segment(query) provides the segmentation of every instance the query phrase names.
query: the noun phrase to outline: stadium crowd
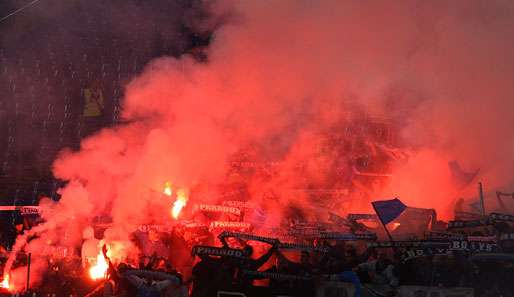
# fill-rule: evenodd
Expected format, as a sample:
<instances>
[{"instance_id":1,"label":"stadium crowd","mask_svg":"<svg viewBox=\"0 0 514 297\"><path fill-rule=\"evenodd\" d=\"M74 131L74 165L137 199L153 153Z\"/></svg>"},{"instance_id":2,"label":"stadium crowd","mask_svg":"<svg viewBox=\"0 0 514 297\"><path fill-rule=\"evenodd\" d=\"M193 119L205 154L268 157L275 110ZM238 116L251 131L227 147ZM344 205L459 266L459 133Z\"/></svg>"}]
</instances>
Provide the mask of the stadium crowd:
<instances>
[{"instance_id":1,"label":"stadium crowd","mask_svg":"<svg viewBox=\"0 0 514 297\"><path fill-rule=\"evenodd\" d=\"M513 296L514 286L510 280L514 277L514 239L509 221L492 214L482 225L470 227L459 225L466 221L453 221L447 226L448 230L432 230L416 238L411 235L392 241L378 241L375 233L352 232L348 233L305 230L305 223L290 226L285 232L297 239L294 243L286 243L282 233L277 237L256 236L250 232L227 231L215 232L206 228L196 228L194 232L186 224L173 226L166 231L158 226L145 226L134 232L132 240L140 250L139 258L115 263L108 256L108 246L95 237L95 230L87 227L84 233L84 242L80 251L68 252L64 257L48 259L50 268L41 284L25 293L40 296L222 296L241 293L247 296L323 296L320 290L330 288L343 291L354 296L408 296L399 294L404 287L469 288L475 295L454 295L459 296ZM87 271L99 261L96 257L99 249L109 266L99 280L92 280ZM15 265L26 265L26 257L20 254ZM2 256L7 257L7 250L2 248Z\"/></svg>"}]
</instances>

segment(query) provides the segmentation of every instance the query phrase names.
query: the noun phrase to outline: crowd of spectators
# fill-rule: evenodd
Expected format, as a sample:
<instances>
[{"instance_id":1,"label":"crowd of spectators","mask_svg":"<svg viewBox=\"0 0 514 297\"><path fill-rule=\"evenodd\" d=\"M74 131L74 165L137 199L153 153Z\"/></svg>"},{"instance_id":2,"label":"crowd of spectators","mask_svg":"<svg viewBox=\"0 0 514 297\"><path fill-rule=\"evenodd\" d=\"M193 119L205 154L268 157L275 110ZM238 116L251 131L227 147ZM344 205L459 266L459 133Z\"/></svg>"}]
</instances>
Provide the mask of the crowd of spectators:
<instances>
[{"instance_id":1,"label":"crowd of spectators","mask_svg":"<svg viewBox=\"0 0 514 297\"><path fill-rule=\"evenodd\" d=\"M36 288L38 296L115 296L190 296L194 297L219 296L217 292L239 292L249 296L316 296L320 286L336 282L351 284L349 291L356 296L397 296L399 288L403 286L419 286L443 288L473 288L476 296L512 296L514 286L510 280L514 275L514 256L510 237L501 236L512 229L506 224L500 224L491 231L496 240L477 231L447 234L468 236L467 242L483 240L495 248L486 250L478 249L452 249L436 250L433 243L452 246L452 242L439 239L413 240L410 245L389 246L366 240L344 240L322 239L304 240L295 247L285 247L278 239L270 238L266 240L225 236L221 232L217 237L208 236L196 241L188 242L180 231L162 232L152 228L134 233L133 240L141 252L138 261L112 263L107 254L108 246L102 245L101 250L109 266L105 278L93 282L87 275L89 257L95 255L101 241L96 239L89 229L85 231L81 257L72 257L68 260L50 261L49 270L45 275L45 280ZM87 248L91 249L95 250L88 256ZM2 256L6 257L7 251L2 250ZM20 257L20 266L25 261ZM404 244L408 241L399 241Z\"/></svg>"}]
</instances>

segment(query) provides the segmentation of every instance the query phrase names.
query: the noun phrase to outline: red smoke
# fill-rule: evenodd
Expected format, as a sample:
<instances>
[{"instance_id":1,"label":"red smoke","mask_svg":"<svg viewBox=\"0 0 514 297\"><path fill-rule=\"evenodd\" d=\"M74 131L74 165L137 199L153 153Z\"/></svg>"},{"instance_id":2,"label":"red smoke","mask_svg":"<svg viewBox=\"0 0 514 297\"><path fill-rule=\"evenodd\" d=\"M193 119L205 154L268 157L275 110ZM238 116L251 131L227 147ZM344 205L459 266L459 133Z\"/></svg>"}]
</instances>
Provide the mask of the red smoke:
<instances>
[{"instance_id":1,"label":"red smoke","mask_svg":"<svg viewBox=\"0 0 514 297\"><path fill-rule=\"evenodd\" d=\"M292 190L310 188L343 188L349 186L345 179L352 170L350 164L356 157L342 145L322 149L327 134L342 134L350 123L368 118L383 119L394 127L398 144L410 157L392 164L393 177L369 187L370 199L398 197L409 206L436 208L443 217L449 218L454 200L460 196L471 197L475 192L474 185L462 190L453 184L447 162L456 159L468 170L480 168L481 176L490 190L512 185L513 145L512 136L514 87L510 81L514 71L511 54L513 48L512 3L497 1L470 1L460 3L415 1L375 2L368 4L362 1L318 1L221 1L211 8L215 18L220 15L228 22L215 31L212 43L208 49L208 62L201 65L188 56L177 59L166 57L153 61L142 75L127 85L123 116L130 123L103 131L83 141L80 151L62 153L54 165L54 176L72 182L61 191L62 199L56 204L45 204L43 214L46 220L40 239L31 242L27 248L37 254L39 244L51 240L66 246L79 245L81 232L97 215L110 215L115 225L107 232L108 241L120 243L130 253L129 235L137 225L170 220L170 201L162 197L162 188L166 181L185 189L223 183L247 183L250 198L264 207L272 215L267 222L275 225L289 208L304 209L306 217L324 219L326 207L317 207L307 192ZM227 164L236 153L246 154L250 160L258 162L277 161L274 174L254 173L242 176L229 171ZM347 203L338 200L331 204L340 213L368 208L369 201ZM190 203L217 199L214 195L196 199L192 194Z\"/></svg>"}]
</instances>

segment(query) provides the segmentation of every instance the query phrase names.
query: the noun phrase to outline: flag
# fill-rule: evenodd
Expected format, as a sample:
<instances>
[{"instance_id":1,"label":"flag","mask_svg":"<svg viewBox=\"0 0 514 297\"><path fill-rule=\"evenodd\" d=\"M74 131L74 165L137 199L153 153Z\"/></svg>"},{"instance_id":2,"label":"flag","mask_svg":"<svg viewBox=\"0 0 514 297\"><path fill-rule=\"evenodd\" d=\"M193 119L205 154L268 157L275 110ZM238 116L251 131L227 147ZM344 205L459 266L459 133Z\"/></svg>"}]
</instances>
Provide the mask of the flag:
<instances>
[{"instance_id":1,"label":"flag","mask_svg":"<svg viewBox=\"0 0 514 297\"><path fill-rule=\"evenodd\" d=\"M379 218L384 225L389 223L395 219L404 212L407 206L401 202L398 198L394 198L396 199L388 200L376 201L372 202L372 205Z\"/></svg>"}]
</instances>

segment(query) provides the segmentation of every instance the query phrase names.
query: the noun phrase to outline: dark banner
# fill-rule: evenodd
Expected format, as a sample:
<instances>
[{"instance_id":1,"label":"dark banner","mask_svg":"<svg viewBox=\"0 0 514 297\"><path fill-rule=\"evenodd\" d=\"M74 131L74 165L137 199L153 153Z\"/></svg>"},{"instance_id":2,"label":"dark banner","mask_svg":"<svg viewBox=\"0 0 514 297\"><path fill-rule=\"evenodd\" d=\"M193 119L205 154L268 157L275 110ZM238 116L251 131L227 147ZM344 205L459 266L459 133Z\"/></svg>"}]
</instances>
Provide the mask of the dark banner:
<instances>
[{"instance_id":1,"label":"dark banner","mask_svg":"<svg viewBox=\"0 0 514 297\"><path fill-rule=\"evenodd\" d=\"M447 247L426 247L422 248L413 248L405 250L401 255L403 261L405 261L416 258L421 257L431 256L438 255L446 255L451 254L452 250Z\"/></svg>"},{"instance_id":2,"label":"dark banner","mask_svg":"<svg viewBox=\"0 0 514 297\"><path fill-rule=\"evenodd\" d=\"M514 233L503 233L505 234L501 234L499 238L500 241L513 240L514 240Z\"/></svg>"},{"instance_id":3,"label":"dark banner","mask_svg":"<svg viewBox=\"0 0 514 297\"><path fill-rule=\"evenodd\" d=\"M493 252L497 250L497 243L483 242L464 241L460 240L453 240L455 241L451 241L450 249L453 250L463 251L478 252Z\"/></svg>"},{"instance_id":4,"label":"dark banner","mask_svg":"<svg viewBox=\"0 0 514 297\"><path fill-rule=\"evenodd\" d=\"M317 252L326 253L330 250L326 247L320 247L311 245L294 243L280 243L278 247L281 249L297 250L306 251Z\"/></svg>"},{"instance_id":5,"label":"dark banner","mask_svg":"<svg viewBox=\"0 0 514 297\"><path fill-rule=\"evenodd\" d=\"M289 280L300 280L307 281L312 279L312 278L304 276L293 275L289 274L276 273L272 272L266 272L254 271L244 270L243 272L245 275L252 276L259 278L268 279Z\"/></svg>"},{"instance_id":6,"label":"dark banner","mask_svg":"<svg viewBox=\"0 0 514 297\"><path fill-rule=\"evenodd\" d=\"M462 240L466 238L466 236L462 234L449 233L441 232L429 232L428 235L428 239L431 240Z\"/></svg>"},{"instance_id":7,"label":"dark banner","mask_svg":"<svg viewBox=\"0 0 514 297\"><path fill-rule=\"evenodd\" d=\"M448 225L447 229L464 228L468 228L486 226L491 225L491 220L489 219L479 219L481 220L463 221L459 221L455 220L448 223Z\"/></svg>"},{"instance_id":8,"label":"dark banner","mask_svg":"<svg viewBox=\"0 0 514 297\"><path fill-rule=\"evenodd\" d=\"M322 232L319 237L320 239L331 240L345 240L349 241L362 240L368 240L372 241L377 239L377 235L374 233L358 233L354 234L350 233L326 232Z\"/></svg>"},{"instance_id":9,"label":"dark banner","mask_svg":"<svg viewBox=\"0 0 514 297\"><path fill-rule=\"evenodd\" d=\"M236 249L218 247L206 246L194 246L192 250L192 255L200 255L217 256L230 257L239 258L241 259L246 257L245 253L242 250Z\"/></svg>"},{"instance_id":10,"label":"dark banner","mask_svg":"<svg viewBox=\"0 0 514 297\"><path fill-rule=\"evenodd\" d=\"M361 220L359 219L366 220L378 220L378 216L375 214L348 214L347 219L350 220Z\"/></svg>"},{"instance_id":11,"label":"dark banner","mask_svg":"<svg viewBox=\"0 0 514 297\"><path fill-rule=\"evenodd\" d=\"M449 247L450 242L433 241L385 241L383 242L373 242L368 244L369 247L378 248L433 248L439 247L442 248Z\"/></svg>"},{"instance_id":12,"label":"dark banner","mask_svg":"<svg viewBox=\"0 0 514 297\"><path fill-rule=\"evenodd\" d=\"M514 215L505 214L495 213L491 213L489 216L490 219L494 221L495 221L514 222Z\"/></svg>"},{"instance_id":13,"label":"dark banner","mask_svg":"<svg viewBox=\"0 0 514 297\"><path fill-rule=\"evenodd\" d=\"M336 224L346 225L350 223L344 218L331 212L329 212L329 216L328 220Z\"/></svg>"},{"instance_id":14,"label":"dark banner","mask_svg":"<svg viewBox=\"0 0 514 297\"><path fill-rule=\"evenodd\" d=\"M243 240L250 240L264 242L270 244L274 244L278 242L278 240L279 239L260 236L244 233L225 231L219 235L219 238L223 238L230 237L237 238Z\"/></svg>"}]
</instances>

